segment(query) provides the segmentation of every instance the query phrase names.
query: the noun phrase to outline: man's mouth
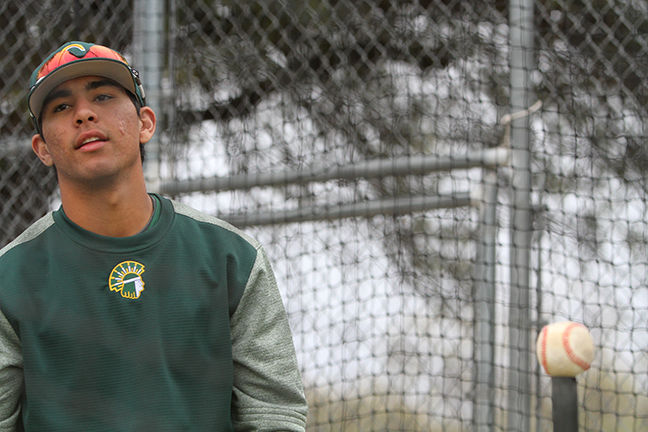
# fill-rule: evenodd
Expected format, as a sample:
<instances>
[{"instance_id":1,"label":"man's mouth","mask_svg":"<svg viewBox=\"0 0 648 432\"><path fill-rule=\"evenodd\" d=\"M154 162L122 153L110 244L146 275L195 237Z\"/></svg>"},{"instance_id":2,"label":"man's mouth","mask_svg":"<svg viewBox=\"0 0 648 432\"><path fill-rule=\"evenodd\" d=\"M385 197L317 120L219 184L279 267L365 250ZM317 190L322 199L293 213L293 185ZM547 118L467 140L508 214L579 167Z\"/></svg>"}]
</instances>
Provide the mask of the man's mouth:
<instances>
[{"instance_id":1,"label":"man's mouth","mask_svg":"<svg viewBox=\"0 0 648 432\"><path fill-rule=\"evenodd\" d=\"M93 134L89 134L85 137L81 136L75 149L85 149L89 150L99 146L107 139L101 135Z\"/></svg>"},{"instance_id":2,"label":"man's mouth","mask_svg":"<svg viewBox=\"0 0 648 432\"><path fill-rule=\"evenodd\" d=\"M93 138L84 139L86 140L82 141L81 146L82 146L91 142L98 141L100 141L100 138L96 137L91 137Z\"/></svg>"}]
</instances>

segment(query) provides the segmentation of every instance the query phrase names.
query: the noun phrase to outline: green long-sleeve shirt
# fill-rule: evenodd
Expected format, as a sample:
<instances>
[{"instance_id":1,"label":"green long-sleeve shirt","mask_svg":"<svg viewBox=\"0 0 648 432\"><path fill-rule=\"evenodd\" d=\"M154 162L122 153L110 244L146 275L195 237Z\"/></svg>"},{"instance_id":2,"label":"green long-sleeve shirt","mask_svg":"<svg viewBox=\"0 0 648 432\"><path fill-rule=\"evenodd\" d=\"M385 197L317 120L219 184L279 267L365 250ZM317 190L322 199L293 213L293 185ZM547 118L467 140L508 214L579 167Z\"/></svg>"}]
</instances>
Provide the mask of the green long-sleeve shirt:
<instances>
[{"instance_id":1,"label":"green long-sleeve shirt","mask_svg":"<svg viewBox=\"0 0 648 432\"><path fill-rule=\"evenodd\" d=\"M159 208L150 226L140 234L125 238L104 237L85 231L67 219L62 209L48 214L0 251L0 431L62 431L77 430L92 431L269 430L304 431L307 407L286 315L269 262L260 244L231 226L176 202L155 195Z\"/></svg>"}]
</instances>

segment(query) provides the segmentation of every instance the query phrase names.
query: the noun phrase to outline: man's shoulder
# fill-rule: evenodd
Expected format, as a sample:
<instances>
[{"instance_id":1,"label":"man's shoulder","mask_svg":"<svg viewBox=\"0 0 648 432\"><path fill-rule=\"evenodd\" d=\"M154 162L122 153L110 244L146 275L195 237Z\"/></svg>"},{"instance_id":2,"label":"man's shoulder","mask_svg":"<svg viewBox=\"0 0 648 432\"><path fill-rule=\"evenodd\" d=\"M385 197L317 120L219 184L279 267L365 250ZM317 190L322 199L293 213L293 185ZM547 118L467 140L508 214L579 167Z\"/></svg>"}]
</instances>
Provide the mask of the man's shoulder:
<instances>
[{"instance_id":1,"label":"man's shoulder","mask_svg":"<svg viewBox=\"0 0 648 432\"><path fill-rule=\"evenodd\" d=\"M207 214L179 201L169 200L171 203L176 214L187 218L192 221L210 226L217 230L221 230L241 239L247 243L255 249L259 249L260 245L257 240L238 228L224 220L212 215Z\"/></svg>"},{"instance_id":2,"label":"man's shoulder","mask_svg":"<svg viewBox=\"0 0 648 432\"><path fill-rule=\"evenodd\" d=\"M50 212L35 222L12 241L0 249L0 259L9 252L18 248L23 248L34 240L38 238L52 226L54 225L53 213Z\"/></svg>"}]
</instances>

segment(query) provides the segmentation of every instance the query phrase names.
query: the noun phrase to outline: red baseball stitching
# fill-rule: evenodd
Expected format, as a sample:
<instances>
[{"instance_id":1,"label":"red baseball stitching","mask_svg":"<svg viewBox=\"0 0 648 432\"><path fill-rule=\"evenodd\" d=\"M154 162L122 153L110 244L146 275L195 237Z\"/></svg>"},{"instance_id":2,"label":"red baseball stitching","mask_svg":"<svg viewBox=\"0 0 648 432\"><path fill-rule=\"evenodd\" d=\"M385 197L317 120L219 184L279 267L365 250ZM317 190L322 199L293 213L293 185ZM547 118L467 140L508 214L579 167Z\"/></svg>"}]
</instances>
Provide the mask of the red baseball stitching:
<instances>
[{"instance_id":1,"label":"red baseball stitching","mask_svg":"<svg viewBox=\"0 0 648 432\"><path fill-rule=\"evenodd\" d=\"M544 369L547 374L550 374L548 368L546 352L547 341L548 335L548 330L546 326L545 326L542 331L541 342L541 362Z\"/></svg>"},{"instance_id":2,"label":"red baseball stitching","mask_svg":"<svg viewBox=\"0 0 648 432\"><path fill-rule=\"evenodd\" d=\"M581 369L586 370L590 368L590 364L585 361L576 355L570 346L569 341L569 337L572 330L576 327L585 327L581 324L577 323L572 323L566 328L563 334L563 345L566 352L571 361L578 365Z\"/></svg>"}]
</instances>

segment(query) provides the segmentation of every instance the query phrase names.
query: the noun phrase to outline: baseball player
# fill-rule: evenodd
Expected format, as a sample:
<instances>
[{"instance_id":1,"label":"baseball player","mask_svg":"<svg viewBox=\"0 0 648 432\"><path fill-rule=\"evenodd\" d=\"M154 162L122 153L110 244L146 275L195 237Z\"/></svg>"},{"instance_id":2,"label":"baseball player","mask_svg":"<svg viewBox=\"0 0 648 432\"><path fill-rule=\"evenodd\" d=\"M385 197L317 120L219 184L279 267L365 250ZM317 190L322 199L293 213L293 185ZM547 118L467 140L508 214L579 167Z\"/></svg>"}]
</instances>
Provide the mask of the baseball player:
<instances>
[{"instance_id":1,"label":"baseball player","mask_svg":"<svg viewBox=\"0 0 648 432\"><path fill-rule=\"evenodd\" d=\"M225 222L146 190L142 166L142 146L155 134L156 114L147 105L139 75L118 52L100 45L77 41L66 43L49 55L31 76L27 103L37 131L31 144L40 161L56 170L62 206L46 215L0 251L0 431L188 431L269 430L304 431L307 407L286 315L266 253L256 241Z\"/></svg>"}]
</instances>

